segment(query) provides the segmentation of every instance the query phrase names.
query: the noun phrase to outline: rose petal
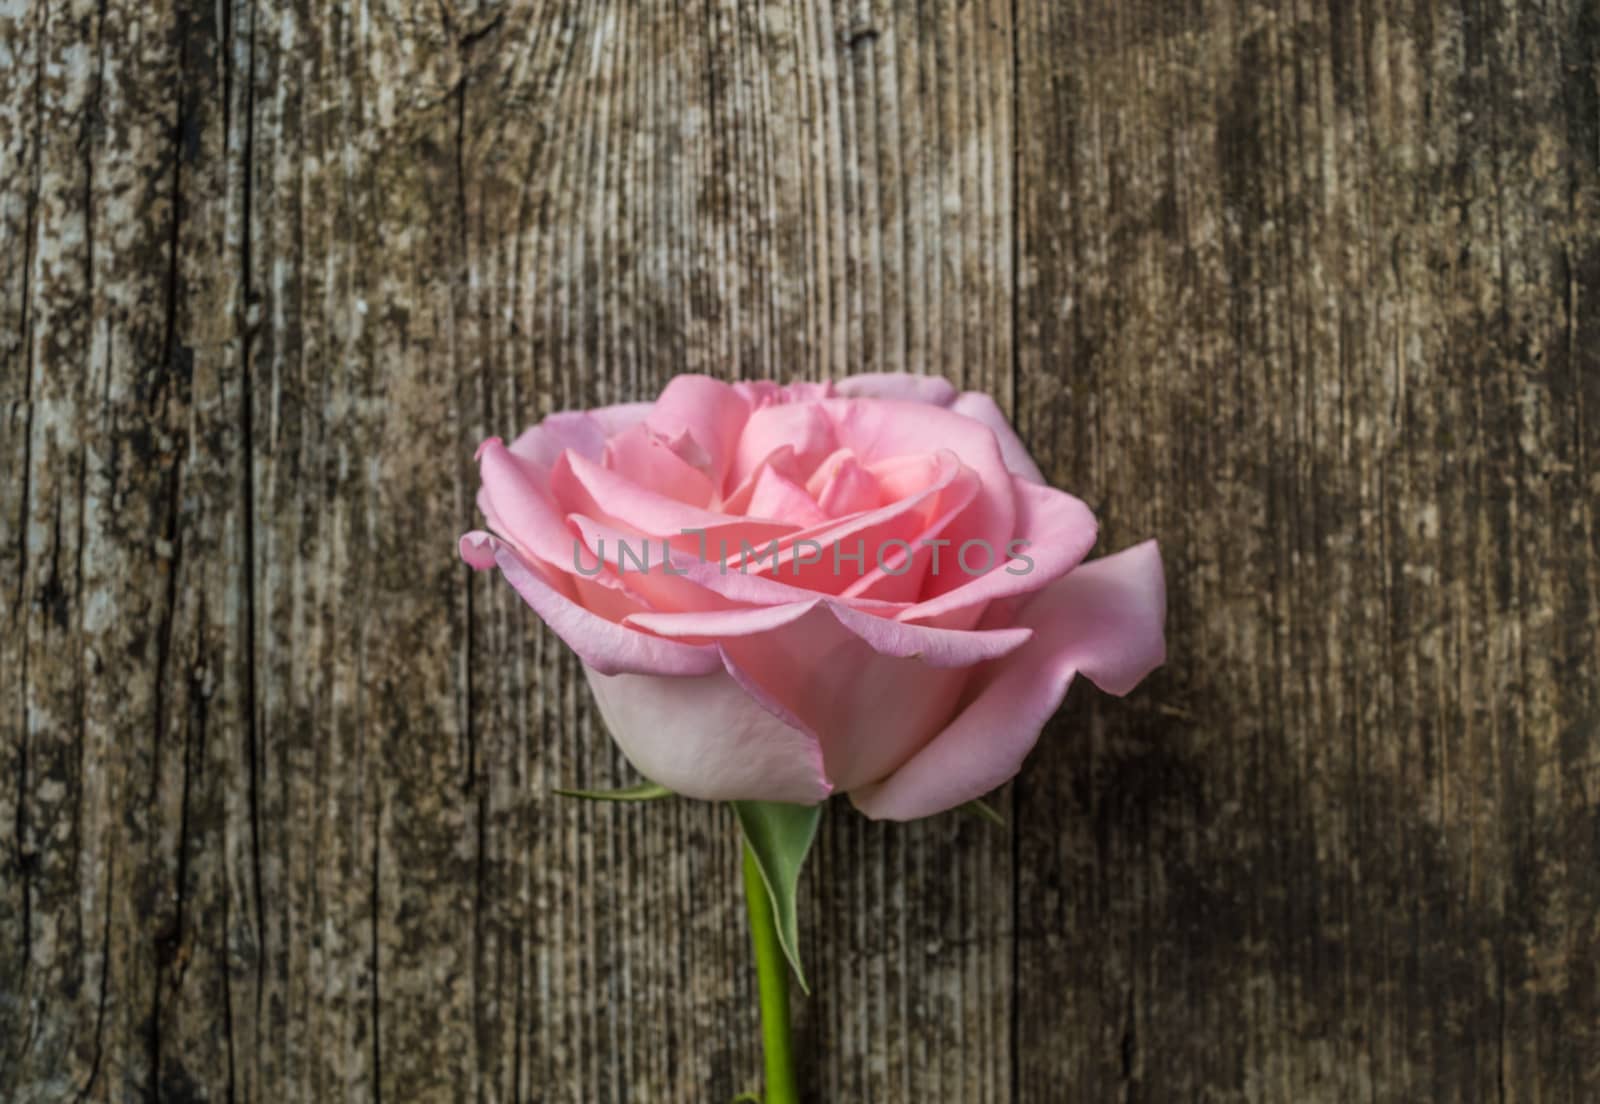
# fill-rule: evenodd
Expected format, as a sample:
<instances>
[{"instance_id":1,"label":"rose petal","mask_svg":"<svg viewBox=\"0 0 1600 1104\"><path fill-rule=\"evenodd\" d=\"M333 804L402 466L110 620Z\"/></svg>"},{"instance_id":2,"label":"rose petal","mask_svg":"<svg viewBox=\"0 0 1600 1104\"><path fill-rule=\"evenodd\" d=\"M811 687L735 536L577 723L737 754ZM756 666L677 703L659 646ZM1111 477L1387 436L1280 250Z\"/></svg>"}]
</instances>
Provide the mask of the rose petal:
<instances>
[{"instance_id":1,"label":"rose petal","mask_svg":"<svg viewBox=\"0 0 1600 1104\"><path fill-rule=\"evenodd\" d=\"M804 489L769 465L763 464L746 512L749 516L759 519L770 519L800 526L813 526L828 522L830 515L824 512Z\"/></svg>"},{"instance_id":2,"label":"rose petal","mask_svg":"<svg viewBox=\"0 0 1600 1104\"><path fill-rule=\"evenodd\" d=\"M839 517L876 508L884 503L878 480L855 457L849 450L839 450L819 467L807 483L807 488L826 517Z\"/></svg>"},{"instance_id":3,"label":"rose petal","mask_svg":"<svg viewBox=\"0 0 1600 1104\"><path fill-rule=\"evenodd\" d=\"M647 611L631 615L628 624L665 638L690 640L700 643L714 643L732 638L750 636L773 631L798 621L818 606L818 600L814 598L807 601L771 606L671 611Z\"/></svg>"},{"instance_id":4,"label":"rose petal","mask_svg":"<svg viewBox=\"0 0 1600 1104\"><path fill-rule=\"evenodd\" d=\"M769 405L755 411L747 420L738 441L730 479L736 484L757 468L766 458L783 448L791 449L800 472L810 471L836 448L832 421L816 402Z\"/></svg>"},{"instance_id":5,"label":"rose petal","mask_svg":"<svg viewBox=\"0 0 1600 1104\"><path fill-rule=\"evenodd\" d=\"M885 400L867 402L829 399L819 405L833 418L840 445L850 447L875 472L886 499L895 496L884 473L876 467L882 462L946 449L977 475L979 490L971 506L948 526L947 535L958 545L970 540L981 540L1002 551L1015 532L1014 481L1004 463L994 433L985 425L935 406ZM930 579L935 594L960 584L961 578Z\"/></svg>"},{"instance_id":6,"label":"rose petal","mask_svg":"<svg viewBox=\"0 0 1600 1104\"><path fill-rule=\"evenodd\" d=\"M960 570L959 551L953 556L949 549L950 539L942 535L969 505L977 493L976 476L964 468L959 478L942 494L932 519L903 547L893 547L886 556L881 545L875 553L875 565L872 571L860 577L842 592L842 597L911 603L926 589L929 572L937 567L944 571ZM977 623L975 616L962 625L940 626L968 629ZM894 478L885 476L881 481L893 487Z\"/></svg>"},{"instance_id":7,"label":"rose petal","mask_svg":"<svg viewBox=\"0 0 1600 1104\"><path fill-rule=\"evenodd\" d=\"M725 571L713 562L697 562L688 566L688 577L699 586L742 605L776 605L817 598L816 591L793 585L781 577L749 573L744 566L757 570L753 565L734 566ZM863 612L882 617L892 617L906 607L905 603L853 597L841 597L837 600Z\"/></svg>"},{"instance_id":8,"label":"rose petal","mask_svg":"<svg viewBox=\"0 0 1600 1104\"><path fill-rule=\"evenodd\" d=\"M918 659L932 667L966 667L1005 655L1022 646L1032 635L1031 628L1011 627L966 631L955 631L898 622L854 609L838 600L814 598L809 601L771 606L674 611L648 611L631 614L625 622L669 639L715 642L773 632L801 620L819 608L827 612L843 627L869 645L876 654L898 658Z\"/></svg>"},{"instance_id":9,"label":"rose petal","mask_svg":"<svg viewBox=\"0 0 1600 1104\"><path fill-rule=\"evenodd\" d=\"M701 800L766 800L810 805L824 800L833 789L825 774L821 750L815 738L786 724L767 710L724 670L698 677L660 677L635 674L605 675L586 666L585 673L611 735L631 763L649 779L677 793Z\"/></svg>"},{"instance_id":10,"label":"rose petal","mask_svg":"<svg viewBox=\"0 0 1600 1104\"><path fill-rule=\"evenodd\" d=\"M603 466L635 484L671 499L699 508L708 508L713 500L715 492L710 480L699 470L684 461L665 439L653 433L645 425L637 425L604 443Z\"/></svg>"},{"instance_id":11,"label":"rose petal","mask_svg":"<svg viewBox=\"0 0 1600 1104\"><path fill-rule=\"evenodd\" d=\"M542 477L532 463L513 454L496 438L490 438L479 447L480 483L480 507L494 529L530 555L564 569L572 561L572 536L559 511L540 482Z\"/></svg>"},{"instance_id":12,"label":"rose petal","mask_svg":"<svg viewBox=\"0 0 1600 1104\"><path fill-rule=\"evenodd\" d=\"M723 489L736 446L750 411L749 403L733 388L721 381L698 375L679 375L670 380L651 408L646 420L651 429L672 441L688 434L704 453L705 473L717 490Z\"/></svg>"},{"instance_id":13,"label":"rose petal","mask_svg":"<svg viewBox=\"0 0 1600 1104\"><path fill-rule=\"evenodd\" d=\"M964 392L951 403L949 409L984 424L993 431L1006 465L1013 474L1031 483L1046 484L1045 479L1008 419L990 395L979 392Z\"/></svg>"},{"instance_id":14,"label":"rose petal","mask_svg":"<svg viewBox=\"0 0 1600 1104\"><path fill-rule=\"evenodd\" d=\"M568 513L581 514L624 530L677 540L687 530L711 530L725 527L747 534L752 542L782 537L796 530L797 526L754 521L693 507L638 485L570 451L558 460L551 474L551 488L557 503Z\"/></svg>"},{"instance_id":15,"label":"rose petal","mask_svg":"<svg viewBox=\"0 0 1600 1104\"><path fill-rule=\"evenodd\" d=\"M607 438L617 435L632 427L645 421L656 405L654 401L639 401L595 408L582 412L589 418L599 424Z\"/></svg>"},{"instance_id":16,"label":"rose petal","mask_svg":"<svg viewBox=\"0 0 1600 1104\"><path fill-rule=\"evenodd\" d=\"M908 607L897 615L902 620L935 621L957 610L980 607L998 598L1038 591L1081 563L1095 542L1098 524L1092 512L1080 499L1053 488L1020 482L1016 487L1018 508L1017 539L1026 542L1020 547L1009 544L997 550L1004 557L991 571L968 580L938 596ZM939 566L941 571L959 570L959 548L944 548ZM1008 555L1014 548L1020 555Z\"/></svg>"},{"instance_id":17,"label":"rose petal","mask_svg":"<svg viewBox=\"0 0 1600 1104\"><path fill-rule=\"evenodd\" d=\"M587 458L599 462L606 441L640 424L654 405L648 401L603 407L585 411L569 411L553 413L517 437L508 448L511 453L532 464L545 477L563 451L570 449Z\"/></svg>"},{"instance_id":18,"label":"rose petal","mask_svg":"<svg viewBox=\"0 0 1600 1104\"><path fill-rule=\"evenodd\" d=\"M605 426L587 412L560 412L550 415L518 436L507 448L513 455L530 464L539 475L546 476L560 455L569 449L596 461L600 459L607 437Z\"/></svg>"},{"instance_id":19,"label":"rose petal","mask_svg":"<svg viewBox=\"0 0 1600 1104\"><path fill-rule=\"evenodd\" d=\"M1105 691L1123 695L1164 661L1165 590L1158 547L1152 540L1077 568L1030 601L1017 619L1018 626L1035 628L1035 637L1010 657L993 665L963 711L936 737L881 782L852 789L850 798L865 814L876 819L910 820L944 811L991 791L1015 775L1043 727L1059 706L1074 675L1081 671Z\"/></svg>"},{"instance_id":20,"label":"rose petal","mask_svg":"<svg viewBox=\"0 0 1600 1104\"><path fill-rule=\"evenodd\" d=\"M838 395L851 398L887 399L943 406L948 405L956 395L956 390L945 377L899 373L866 373L835 381L834 390Z\"/></svg>"},{"instance_id":21,"label":"rose petal","mask_svg":"<svg viewBox=\"0 0 1600 1104\"><path fill-rule=\"evenodd\" d=\"M720 512L739 517L749 513L749 505L764 472L770 469L792 480L796 479L798 471L792 447L782 446L768 456L731 491L727 494L716 508Z\"/></svg>"},{"instance_id":22,"label":"rose petal","mask_svg":"<svg viewBox=\"0 0 1600 1104\"><path fill-rule=\"evenodd\" d=\"M881 654L838 619L835 609L820 604L797 620L771 631L723 639L720 647L751 692L769 700L771 707L816 734L822 745L828 778L841 790L883 777L906 759L944 724L959 698L971 667L935 668L913 658ZM873 619L886 626L894 623Z\"/></svg>"},{"instance_id":23,"label":"rose petal","mask_svg":"<svg viewBox=\"0 0 1600 1104\"><path fill-rule=\"evenodd\" d=\"M524 600L586 663L605 674L629 673L680 676L704 675L722 667L716 648L693 646L652 636L607 620L573 601L507 543L481 531L465 535L460 542L462 559L481 570L491 559Z\"/></svg>"},{"instance_id":24,"label":"rose petal","mask_svg":"<svg viewBox=\"0 0 1600 1104\"><path fill-rule=\"evenodd\" d=\"M687 568L699 562L691 556L673 549L660 538L649 538L619 531L581 515L571 515L568 520L578 531L583 551L581 576L623 591L637 602L627 613L667 610L735 608L736 603L686 578Z\"/></svg>"}]
</instances>

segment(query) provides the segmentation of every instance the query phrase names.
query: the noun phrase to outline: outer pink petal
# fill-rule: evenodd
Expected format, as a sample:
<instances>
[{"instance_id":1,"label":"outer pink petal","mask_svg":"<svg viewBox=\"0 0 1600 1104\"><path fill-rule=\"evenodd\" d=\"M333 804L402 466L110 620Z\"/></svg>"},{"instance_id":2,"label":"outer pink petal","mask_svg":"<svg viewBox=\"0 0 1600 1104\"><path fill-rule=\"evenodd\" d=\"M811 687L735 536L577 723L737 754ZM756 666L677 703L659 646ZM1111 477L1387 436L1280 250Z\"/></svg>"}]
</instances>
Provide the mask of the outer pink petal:
<instances>
[{"instance_id":1,"label":"outer pink petal","mask_svg":"<svg viewBox=\"0 0 1600 1104\"><path fill-rule=\"evenodd\" d=\"M1075 569L1027 605L1018 622L1037 631L1030 643L994 666L967 706L948 727L883 781L851 790L852 801L871 818L903 820L933 815L985 794L1014 776L1045 724L1059 706L1074 675L1081 672L1109 693L1125 694L1166 658L1163 631L1166 594L1157 543L1150 541Z\"/></svg>"},{"instance_id":2,"label":"outer pink petal","mask_svg":"<svg viewBox=\"0 0 1600 1104\"><path fill-rule=\"evenodd\" d=\"M898 373L867 373L836 381L834 389L837 394L849 398L865 398L890 399L942 406L946 406L955 398L956 390L945 377Z\"/></svg>"},{"instance_id":3,"label":"outer pink petal","mask_svg":"<svg viewBox=\"0 0 1600 1104\"><path fill-rule=\"evenodd\" d=\"M844 626L868 643L877 654L916 659L934 668L964 668L1009 654L1024 645L1034 635L1031 628L1022 626L965 631L909 625L864 613L842 603L830 601L826 606ZM906 628L919 630L907 633Z\"/></svg>"},{"instance_id":4,"label":"outer pink petal","mask_svg":"<svg viewBox=\"0 0 1600 1104\"><path fill-rule=\"evenodd\" d=\"M523 431L507 448L512 454L530 464L545 476L563 452L570 449L595 461L599 461L608 434L603 423L586 412L558 412Z\"/></svg>"},{"instance_id":5,"label":"outer pink petal","mask_svg":"<svg viewBox=\"0 0 1600 1104\"><path fill-rule=\"evenodd\" d=\"M533 556L566 570L573 561L573 536L552 501L547 488L541 484L544 475L530 462L512 453L496 438L490 438L479 447L480 479L480 506L494 528Z\"/></svg>"},{"instance_id":6,"label":"outer pink petal","mask_svg":"<svg viewBox=\"0 0 1600 1104\"><path fill-rule=\"evenodd\" d=\"M963 392L950 405L951 410L983 423L993 431L1007 467L1017 476L1032 483L1043 484L1047 482L1008 419L989 395L979 392Z\"/></svg>"},{"instance_id":7,"label":"outer pink petal","mask_svg":"<svg viewBox=\"0 0 1600 1104\"><path fill-rule=\"evenodd\" d=\"M525 601L586 664L605 674L631 673L682 676L704 675L722 668L716 648L698 647L664 639L606 620L573 601L507 543L479 531L461 537L460 548L463 560L480 570L492 560Z\"/></svg>"},{"instance_id":8,"label":"outer pink petal","mask_svg":"<svg viewBox=\"0 0 1600 1104\"><path fill-rule=\"evenodd\" d=\"M587 410L553 413L518 436L508 447L512 454L530 463L545 477L563 452L569 449L597 463L601 458L605 442L642 422L653 404L645 402L618 405Z\"/></svg>"},{"instance_id":9,"label":"outer pink petal","mask_svg":"<svg viewBox=\"0 0 1600 1104\"><path fill-rule=\"evenodd\" d=\"M879 655L920 660L932 668L967 667L1011 653L1026 643L1034 632L1026 627L1014 627L961 631L906 624L863 612L833 599L814 598L805 602L747 608L673 612L647 611L630 614L625 623L671 639L711 642L770 633L796 623L819 607Z\"/></svg>"},{"instance_id":10,"label":"outer pink petal","mask_svg":"<svg viewBox=\"0 0 1600 1104\"><path fill-rule=\"evenodd\" d=\"M586 675L611 735L632 764L648 778L684 796L706 800L768 800L812 805L825 799L833 789L825 774L820 746L814 737L784 723L753 698L720 665L715 672L697 677L663 677L635 674L605 675L586 666Z\"/></svg>"},{"instance_id":11,"label":"outer pink petal","mask_svg":"<svg viewBox=\"0 0 1600 1104\"><path fill-rule=\"evenodd\" d=\"M665 638L710 642L771 632L790 625L804 617L820 603L817 598L808 601L779 605L727 609L687 610L676 612L648 611L631 614L627 624Z\"/></svg>"},{"instance_id":12,"label":"outer pink petal","mask_svg":"<svg viewBox=\"0 0 1600 1104\"><path fill-rule=\"evenodd\" d=\"M748 636L724 637L719 644L739 680L773 712L816 734L823 748L828 777L843 790L886 776L943 728L973 668L935 668L914 658L882 654L840 621L835 610L822 605L784 627Z\"/></svg>"}]
</instances>

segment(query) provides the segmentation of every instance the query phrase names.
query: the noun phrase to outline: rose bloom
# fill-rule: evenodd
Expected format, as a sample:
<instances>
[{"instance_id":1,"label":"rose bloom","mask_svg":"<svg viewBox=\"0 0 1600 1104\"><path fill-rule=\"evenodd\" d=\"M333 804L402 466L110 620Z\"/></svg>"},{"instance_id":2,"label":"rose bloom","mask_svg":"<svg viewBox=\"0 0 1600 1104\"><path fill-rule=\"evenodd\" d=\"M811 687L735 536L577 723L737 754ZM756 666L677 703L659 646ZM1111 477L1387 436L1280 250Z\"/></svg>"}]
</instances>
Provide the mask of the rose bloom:
<instances>
[{"instance_id":1,"label":"rose bloom","mask_svg":"<svg viewBox=\"0 0 1600 1104\"><path fill-rule=\"evenodd\" d=\"M871 818L908 819L939 813L987 793L1014 776L1078 672L1111 693L1124 694L1164 660L1164 582L1154 540L1087 563L1097 521L1081 500L1049 487L992 398L955 391L942 377L860 375L831 384L726 383L699 376L676 376L656 401L551 415L508 445L492 437L479 448L482 485L477 501L489 527L461 538L460 555L478 570L495 567L581 660L603 717L628 760L647 778L690 798L813 803L842 791Z\"/></svg>"}]
</instances>

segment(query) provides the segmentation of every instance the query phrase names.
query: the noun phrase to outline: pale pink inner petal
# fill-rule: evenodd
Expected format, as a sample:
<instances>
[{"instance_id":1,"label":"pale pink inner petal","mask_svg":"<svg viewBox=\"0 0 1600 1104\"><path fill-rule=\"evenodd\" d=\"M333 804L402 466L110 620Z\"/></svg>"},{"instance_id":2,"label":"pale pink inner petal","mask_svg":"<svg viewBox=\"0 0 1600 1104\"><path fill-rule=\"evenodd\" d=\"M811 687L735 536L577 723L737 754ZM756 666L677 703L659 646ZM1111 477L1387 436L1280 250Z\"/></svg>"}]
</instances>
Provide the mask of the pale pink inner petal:
<instances>
[{"instance_id":1,"label":"pale pink inner petal","mask_svg":"<svg viewBox=\"0 0 1600 1104\"><path fill-rule=\"evenodd\" d=\"M764 464L746 513L755 518L779 519L801 526L813 526L826 522L830 517L804 489L769 465Z\"/></svg>"},{"instance_id":2,"label":"pale pink inner petal","mask_svg":"<svg viewBox=\"0 0 1600 1104\"><path fill-rule=\"evenodd\" d=\"M929 481L919 489L877 509L799 531L781 539L776 557L767 556L758 569L792 584L831 594L840 594L858 580L877 571L880 549L891 555L896 546L885 542L900 541L910 544L927 531L930 521L953 504L943 496L947 489L970 500L977 492L976 481L953 454L943 451L917 468Z\"/></svg>"},{"instance_id":3,"label":"pale pink inner petal","mask_svg":"<svg viewBox=\"0 0 1600 1104\"><path fill-rule=\"evenodd\" d=\"M647 415L646 424L668 441L686 462L702 466L705 476L719 489L723 486L737 443L750 412L750 404L739 392L724 382L700 375L679 375L670 380ZM684 438L685 433L692 439L694 447L690 448Z\"/></svg>"},{"instance_id":4,"label":"pale pink inner petal","mask_svg":"<svg viewBox=\"0 0 1600 1104\"><path fill-rule=\"evenodd\" d=\"M940 494L937 506L927 524L903 545L881 547L874 560L874 569L856 580L842 592L845 597L912 604L926 588L931 574L960 570L959 549L953 548L945 532L951 524L973 501L978 491L976 474L963 467L954 481Z\"/></svg>"},{"instance_id":5,"label":"pale pink inner petal","mask_svg":"<svg viewBox=\"0 0 1600 1104\"><path fill-rule=\"evenodd\" d=\"M799 471L808 472L836 448L833 424L819 404L812 402L769 405L754 412L748 419L738 442L730 479L735 486L780 448L791 448Z\"/></svg>"},{"instance_id":6,"label":"pale pink inner petal","mask_svg":"<svg viewBox=\"0 0 1600 1104\"><path fill-rule=\"evenodd\" d=\"M722 500L715 508L730 515L744 515L750 513L749 506L762 475L769 467L792 481L799 479L799 468L795 459L793 447L781 446L768 456L730 492Z\"/></svg>"},{"instance_id":7,"label":"pale pink inner petal","mask_svg":"<svg viewBox=\"0 0 1600 1104\"><path fill-rule=\"evenodd\" d=\"M668 441L640 424L609 440L604 447L604 466L643 488L698 508L710 508L716 490L703 472L685 461L671 446Z\"/></svg>"},{"instance_id":8,"label":"pale pink inner petal","mask_svg":"<svg viewBox=\"0 0 1600 1104\"><path fill-rule=\"evenodd\" d=\"M566 511L605 521L619 528L656 536L677 537L686 529L709 529L721 526L749 524L774 536L786 534L799 527L791 525L746 523L744 519L694 507L639 485L614 472L569 451L558 460L551 474L551 489L557 502Z\"/></svg>"},{"instance_id":9,"label":"pale pink inner petal","mask_svg":"<svg viewBox=\"0 0 1600 1104\"><path fill-rule=\"evenodd\" d=\"M874 509L883 504L885 495L876 477L847 450L840 450L814 472L806 487L827 517L837 517Z\"/></svg>"},{"instance_id":10,"label":"pale pink inner petal","mask_svg":"<svg viewBox=\"0 0 1600 1104\"><path fill-rule=\"evenodd\" d=\"M851 448L876 475L886 501L898 492L893 469L881 470L879 464L949 450L978 475L979 492L970 507L948 524L946 534L958 547L970 540L984 541L1002 555L1005 543L1013 536L1016 514L1013 483L993 431L982 423L933 405L889 400L855 401L834 399L819 404L832 418L840 445ZM928 586L933 595L961 584L962 575L955 573L928 577Z\"/></svg>"}]
</instances>

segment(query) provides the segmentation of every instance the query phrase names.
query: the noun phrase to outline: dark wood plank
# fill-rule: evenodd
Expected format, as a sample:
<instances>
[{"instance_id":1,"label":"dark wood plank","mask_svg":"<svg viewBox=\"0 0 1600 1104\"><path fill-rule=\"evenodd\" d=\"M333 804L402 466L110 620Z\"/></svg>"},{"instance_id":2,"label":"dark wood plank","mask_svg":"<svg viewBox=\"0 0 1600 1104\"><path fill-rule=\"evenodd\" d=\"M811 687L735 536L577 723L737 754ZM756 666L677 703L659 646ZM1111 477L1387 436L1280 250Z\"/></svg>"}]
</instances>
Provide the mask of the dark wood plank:
<instances>
[{"instance_id":1,"label":"dark wood plank","mask_svg":"<svg viewBox=\"0 0 1600 1104\"><path fill-rule=\"evenodd\" d=\"M1018 1099L1181 1100L1584 1100L1600 1086L1597 784L1596 405L1600 400L1600 190L1594 5L1026 4L1019 37L1021 256L1019 416L1047 471L1101 508L1109 545L1158 534L1169 568L1171 665L1126 705L1078 695L1018 788Z\"/></svg>"}]
</instances>

